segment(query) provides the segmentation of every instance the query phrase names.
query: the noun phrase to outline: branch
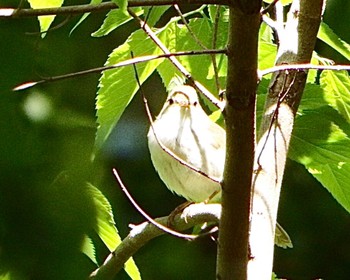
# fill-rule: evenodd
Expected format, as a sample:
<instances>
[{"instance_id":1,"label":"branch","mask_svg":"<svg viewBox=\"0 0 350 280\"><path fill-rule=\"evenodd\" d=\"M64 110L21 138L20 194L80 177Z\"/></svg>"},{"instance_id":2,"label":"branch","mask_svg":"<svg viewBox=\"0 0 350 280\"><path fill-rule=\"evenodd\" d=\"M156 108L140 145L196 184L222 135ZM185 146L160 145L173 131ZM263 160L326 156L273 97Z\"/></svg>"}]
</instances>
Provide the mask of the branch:
<instances>
[{"instance_id":1,"label":"branch","mask_svg":"<svg viewBox=\"0 0 350 280\"><path fill-rule=\"evenodd\" d=\"M118 8L118 6L113 2L106 2L97 5L93 5L89 4L83 5L68 6L56 8L34 9L24 9L2 8L0 10L0 17L12 18L27 17L33 17L45 15L67 15L80 14L90 12L95 12L106 11ZM128 0L128 7L149 6L156 6L178 4L215 4L228 5L229 1L227 0L206 0L205 2L201 0L176 0L178 1L170 0Z\"/></svg>"},{"instance_id":2,"label":"branch","mask_svg":"<svg viewBox=\"0 0 350 280\"><path fill-rule=\"evenodd\" d=\"M304 64L285 64L279 65L263 70L258 71L258 75L260 79L261 78L266 75L276 72L287 70L304 70L308 69L321 70L329 70L340 71L345 70L350 71L350 65L317 65L306 63Z\"/></svg>"},{"instance_id":3,"label":"branch","mask_svg":"<svg viewBox=\"0 0 350 280\"><path fill-rule=\"evenodd\" d=\"M254 158L255 136L255 105L257 81L257 64L258 34L261 20L260 11L261 0L250 1L233 1L236 5L230 8L230 23L228 49L228 67L226 95L227 100L224 112L226 127L226 158L222 188L222 213L220 224L217 269L217 279L246 279L247 275L248 253L248 244L252 177Z\"/></svg>"},{"instance_id":4,"label":"branch","mask_svg":"<svg viewBox=\"0 0 350 280\"><path fill-rule=\"evenodd\" d=\"M51 77L47 77L41 80L37 81L28 81L17 86L12 90L17 91L27 89L34 86L47 82L52 82L72 78L89 74L95 73L99 73L104 71L121 67L135 64L145 62L156 59L165 58L180 56L185 55L192 55L215 54L226 54L226 50L222 49L220 50L210 50L188 51L184 51L173 53L169 53L157 55L150 55L133 58L111 65L99 67L87 70Z\"/></svg>"},{"instance_id":5,"label":"branch","mask_svg":"<svg viewBox=\"0 0 350 280\"><path fill-rule=\"evenodd\" d=\"M149 222L145 222L135 226L131 226L131 230L129 234L116 249L116 250L109 255L101 266L90 275L90 279L113 279L114 275L118 273L123 267L125 262L137 252L142 247L152 239L161 235L165 234L165 232ZM218 223L221 210L221 204L192 204L186 208L181 216L177 215L174 220L174 230L179 231L183 231L193 227L193 226L207 222ZM165 226L167 225L168 217L163 217L155 219L156 222Z\"/></svg>"},{"instance_id":6,"label":"branch","mask_svg":"<svg viewBox=\"0 0 350 280\"><path fill-rule=\"evenodd\" d=\"M248 273L248 279L271 279L274 248L273 243L280 192L290 140L294 122L294 118L299 105L307 78L307 70L299 70L309 68L305 66L311 59L321 18L322 0L310 0L306 1L294 0L288 16L288 20L284 29L279 30L280 45L277 56L277 66L260 74L274 73L270 82L262 121L258 137L260 138L258 143L255 160L254 189L250 242L252 258L249 262ZM332 66L325 66L328 70ZM324 67L317 66L318 70ZM281 71L275 72L278 68Z\"/></svg>"},{"instance_id":7,"label":"branch","mask_svg":"<svg viewBox=\"0 0 350 280\"><path fill-rule=\"evenodd\" d=\"M174 66L189 80L196 89L200 92L213 104L222 111L223 109L223 103L221 102L209 91L200 83L198 81L194 80L189 71L174 57L170 56L169 59ZM161 41L147 24L130 9L128 7L128 11L130 15L138 21L139 21L140 25L140 26L145 32L155 43L165 54L170 54L171 52L169 50Z\"/></svg>"}]
</instances>

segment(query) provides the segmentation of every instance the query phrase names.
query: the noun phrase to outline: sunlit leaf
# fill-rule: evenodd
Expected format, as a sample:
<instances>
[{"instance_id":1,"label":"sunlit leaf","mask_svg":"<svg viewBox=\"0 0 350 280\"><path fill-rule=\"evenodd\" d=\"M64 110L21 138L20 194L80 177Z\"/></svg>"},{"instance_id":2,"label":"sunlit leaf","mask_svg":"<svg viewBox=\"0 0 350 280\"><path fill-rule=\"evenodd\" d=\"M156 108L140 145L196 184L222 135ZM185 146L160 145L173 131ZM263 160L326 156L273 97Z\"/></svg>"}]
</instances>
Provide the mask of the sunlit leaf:
<instances>
[{"instance_id":1,"label":"sunlit leaf","mask_svg":"<svg viewBox=\"0 0 350 280\"><path fill-rule=\"evenodd\" d=\"M291 144L289 150L289 157L304 165L307 170L324 186L345 209L350 212L350 141L350 125L333 109L327 106L323 106L316 110L305 112L297 118L293 132Z\"/></svg>"},{"instance_id":2,"label":"sunlit leaf","mask_svg":"<svg viewBox=\"0 0 350 280\"><path fill-rule=\"evenodd\" d=\"M121 12L127 15L128 14L127 10L128 4L128 0L111 0L115 3L116 3Z\"/></svg>"},{"instance_id":3,"label":"sunlit leaf","mask_svg":"<svg viewBox=\"0 0 350 280\"><path fill-rule=\"evenodd\" d=\"M342 55L347 59L350 60L350 45L344 41L339 38L334 32L326 23L322 22L321 23L317 36L317 37L332 48L339 52Z\"/></svg>"},{"instance_id":4,"label":"sunlit leaf","mask_svg":"<svg viewBox=\"0 0 350 280\"><path fill-rule=\"evenodd\" d=\"M106 198L97 188L90 184L87 184L88 190L90 194L94 201L96 212L96 223L95 230L96 232L103 242L111 252L114 251L121 242L121 239L115 226L115 224L111 206L109 202ZM130 258L125 265L125 270L132 279L136 280L141 279L141 277L137 267L132 258Z\"/></svg>"},{"instance_id":5,"label":"sunlit leaf","mask_svg":"<svg viewBox=\"0 0 350 280\"><path fill-rule=\"evenodd\" d=\"M321 85L324 90L324 96L326 101L335 109L350 123L350 81L349 74L345 71L327 71L322 71L321 78Z\"/></svg>"},{"instance_id":6,"label":"sunlit leaf","mask_svg":"<svg viewBox=\"0 0 350 280\"><path fill-rule=\"evenodd\" d=\"M259 70L261 70L273 67L274 65L277 53L277 46L274 44L266 42L262 40L260 40L259 43L259 50L258 48L259 55L258 66Z\"/></svg>"},{"instance_id":7,"label":"sunlit leaf","mask_svg":"<svg viewBox=\"0 0 350 280\"><path fill-rule=\"evenodd\" d=\"M88 256L91 261L97 265L98 265L96 258L95 252L95 248L93 243L91 239L86 235L85 234L81 248L81 251L87 256Z\"/></svg>"},{"instance_id":8,"label":"sunlit leaf","mask_svg":"<svg viewBox=\"0 0 350 280\"><path fill-rule=\"evenodd\" d=\"M119 9L115 9L110 11L109 11L103 23L98 30L93 33L92 34L93 37L101 37L107 35L111 32L115 30L122 25L130 21L132 18L130 15L125 13ZM137 8L130 8L139 16L143 14L143 9L139 7L135 7Z\"/></svg>"},{"instance_id":9,"label":"sunlit leaf","mask_svg":"<svg viewBox=\"0 0 350 280\"><path fill-rule=\"evenodd\" d=\"M70 33L70 36L78 26L90 15L89 11L88 13L84 13L79 20L71 30ZM101 0L91 0L90 3L90 5L97 5L101 3L103 1Z\"/></svg>"},{"instance_id":10,"label":"sunlit leaf","mask_svg":"<svg viewBox=\"0 0 350 280\"><path fill-rule=\"evenodd\" d=\"M211 49L212 39L212 32L213 32L211 24L207 19L201 18L190 19L189 25L196 38L196 40L184 25L177 25L176 36L176 50L199 50L203 49L202 44L208 49ZM179 57L179 60L195 79L199 80L205 85L207 89L213 93L217 93L217 90L213 74L212 63L213 61L211 55L197 55L195 56L185 56ZM216 60L218 67L218 71L219 77L224 77L220 80L224 84L224 79L227 67L226 59L225 55L216 55ZM225 47L226 43L224 44L220 41L217 41L217 48L221 48ZM221 37L225 37L224 32Z\"/></svg>"},{"instance_id":11,"label":"sunlit leaf","mask_svg":"<svg viewBox=\"0 0 350 280\"><path fill-rule=\"evenodd\" d=\"M96 223L95 230L104 243L110 251L114 251L121 241L121 239L116 228L113 216L112 209L108 201L104 195L97 188L90 184L87 184L88 191L90 195L94 202L96 211Z\"/></svg>"},{"instance_id":12,"label":"sunlit leaf","mask_svg":"<svg viewBox=\"0 0 350 280\"><path fill-rule=\"evenodd\" d=\"M127 66L111 70L104 71L100 79L99 89L96 103L98 127L96 135L95 148L99 151L106 140L127 106L137 91L139 87L136 81L133 66ZM162 53L154 43L142 30L138 30L129 37L126 42L113 51L109 56L106 65L112 65L130 58L132 50L135 57L148 54L157 54ZM150 76L162 60L158 59L146 63L138 64L137 69L141 84Z\"/></svg>"},{"instance_id":13,"label":"sunlit leaf","mask_svg":"<svg viewBox=\"0 0 350 280\"><path fill-rule=\"evenodd\" d=\"M65 0L44 0L46 1L40 0L28 0L28 1L33 9L52 8L57 7L61 7L64 1ZM47 16L38 16L38 18L40 26L40 30L42 33L41 37L44 38L46 34L46 32L49 28L55 17L55 15L49 15Z\"/></svg>"}]
</instances>

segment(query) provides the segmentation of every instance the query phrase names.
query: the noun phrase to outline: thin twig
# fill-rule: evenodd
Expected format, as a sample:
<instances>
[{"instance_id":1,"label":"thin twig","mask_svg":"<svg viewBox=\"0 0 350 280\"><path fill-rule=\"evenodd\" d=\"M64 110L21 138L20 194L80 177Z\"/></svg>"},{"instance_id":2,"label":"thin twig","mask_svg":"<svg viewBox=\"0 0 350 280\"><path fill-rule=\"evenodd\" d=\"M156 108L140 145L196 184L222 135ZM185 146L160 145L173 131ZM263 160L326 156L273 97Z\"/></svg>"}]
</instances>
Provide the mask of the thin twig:
<instances>
[{"instance_id":1,"label":"thin twig","mask_svg":"<svg viewBox=\"0 0 350 280\"><path fill-rule=\"evenodd\" d=\"M112 65L104 66L82 71L56 76L43 78L42 80L36 81L29 81L21 84L17 86L12 90L16 91L23 90L34 86L40 84L47 82L52 82L61 80L80 76L95 73L100 73L100 72L125 66L148 61L156 59L167 58L174 56L191 55L217 54L222 53L226 54L226 50L223 49L219 50L210 50L188 51L184 51L175 53L171 53L156 55L150 55L138 57L126 60Z\"/></svg>"},{"instance_id":2,"label":"thin twig","mask_svg":"<svg viewBox=\"0 0 350 280\"><path fill-rule=\"evenodd\" d=\"M154 124L153 122L152 115L149 108L147 99L142 89L141 85L137 71L136 64L133 64L134 69L135 73L135 77L140 90L145 107L146 111L150 124L151 129L158 144L161 148L162 150L181 164L192 170L209 179L215 182L215 183L219 183L221 182L217 179L211 177L207 174L199 169L198 169L182 159L175 154L169 149L160 141L154 128ZM131 56L133 59L133 52L131 52Z\"/></svg>"},{"instance_id":3,"label":"thin twig","mask_svg":"<svg viewBox=\"0 0 350 280\"><path fill-rule=\"evenodd\" d=\"M56 25L49 28L48 30L39 32L26 32L25 35L33 36L34 35L38 35L47 34L52 31L60 29L62 27L67 24L72 17L71 15L68 15L63 21Z\"/></svg>"},{"instance_id":4,"label":"thin twig","mask_svg":"<svg viewBox=\"0 0 350 280\"><path fill-rule=\"evenodd\" d=\"M213 104L218 108L223 111L223 103L221 102L201 84L197 81L195 81L191 75L183 65L173 56L169 56L169 59L173 64L201 93ZM154 33L150 27L138 16L129 8L128 7L128 11L130 15L138 21L139 21L141 27L146 33L155 43L165 54L169 54L171 53L168 49Z\"/></svg>"},{"instance_id":5,"label":"thin twig","mask_svg":"<svg viewBox=\"0 0 350 280\"><path fill-rule=\"evenodd\" d=\"M178 5L176 4L174 4L173 7L174 7L176 11L179 15L182 21L186 27L190 34L199 46L206 50L207 48L200 40L193 31L187 22L187 21L181 11Z\"/></svg>"},{"instance_id":6,"label":"thin twig","mask_svg":"<svg viewBox=\"0 0 350 280\"><path fill-rule=\"evenodd\" d=\"M150 112L147 100L143 94L143 100L145 105L146 111L148 117L150 122L150 126L157 142L161 149L181 164L190 169L211 180L216 183L220 184L220 180L212 177L207 174L199 169L191 165L187 162L182 159L175 154L165 146L163 144L159 139L155 130L151 112Z\"/></svg>"},{"instance_id":7,"label":"thin twig","mask_svg":"<svg viewBox=\"0 0 350 280\"><path fill-rule=\"evenodd\" d=\"M34 17L44 15L67 15L80 14L90 12L95 12L106 11L118 8L118 7L115 3L111 1L112 2L106 2L96 5L87 4L83 5L76 5L52 8L34 9L24 9L4 8L0 8L0 17L12 18L25 17ZM174 4L174 0L128 0L128 7L151 6L172 5ZM176 3L181 4L203 4L203 0L177 0ZM205 3L208 4L214 4L229 5L229 0L206 0Z\"/></svg>"},{"instance_id":8,"label":"thin twig","mask_svg":"<svg viewBox=\"0 0 350 280\"><path fill-rule=\"evenodd\" d=\"M146 244L152 239L165 233L161 230L148 222L143 223L138 225L133 225L129 234L120 244L105 260L103 264L90 275L89 279L113 279L113 276L124 267L124 263L137 252L140 248ZM207 222L218 223L221 211L221 204L192 204L186 208L186 217L181 216L176 216L174 222L174 227L178 230L183 231L193 227L193 226ZM167 224L168 216L154 219L159 223L165 225Z\"/></svg>"},{"instance_id":9,"label":"thin twig","mask_svg":"<svg viewBox=\"0 0 350 280\"><path fill-rule=\"evenodd\" d=\"M213 32L212 41L212 48L216 48L217 39L219 22L220 16L220 12L221 6L219 5L216 6L216 11L215 15ZM215 55L211 55L214 73L217 90L218 94L221 90L221 88L219 78L217 63Z\"/></svg>"},{"instance_id":10,"label":"thin twig","mask_svg":"<svg viewBox=\"0 0 350 280\"><path fill-rule=\"evenodd\" d=\"M259 70L258 73L258 77L261 78L266 75L276 72L286 70L301 70L305 69L324 70L333 70L337 71L346 70L350 70L350 65L324 65L304 64L282 64L284 65L279 65L263 70Z\"/></svg>"},{"instance_id":11,"label":"thin twig","mask_svg":"<svg viewBox=\"0 0 350 280\"><path fill-rule=\"evenodd\" d=\"M272 10L276 4L279 0L274 0L274 1L270 3L267 7L262 9L261 14L261 15L265 15L265 14L270 12L271 8Z\"/></svg>"},{"instance_id":12,"label":"thin twig","mask_svg":"<svg viewBox=\"0 0 350 280\"><path fill-rule=\"evenodd\" d=\"M144 217L147 221L166 233L170 234L176 237L182 238L188 240L192 240L196 239L199 235L195 235L183 234L175 231L159 223L149 216L136 202L130 194L125 186L122 181L116 169L114 167L113 169L113 173L119 184L122 190L138 212Z\"/></svg>"}]
</instances>

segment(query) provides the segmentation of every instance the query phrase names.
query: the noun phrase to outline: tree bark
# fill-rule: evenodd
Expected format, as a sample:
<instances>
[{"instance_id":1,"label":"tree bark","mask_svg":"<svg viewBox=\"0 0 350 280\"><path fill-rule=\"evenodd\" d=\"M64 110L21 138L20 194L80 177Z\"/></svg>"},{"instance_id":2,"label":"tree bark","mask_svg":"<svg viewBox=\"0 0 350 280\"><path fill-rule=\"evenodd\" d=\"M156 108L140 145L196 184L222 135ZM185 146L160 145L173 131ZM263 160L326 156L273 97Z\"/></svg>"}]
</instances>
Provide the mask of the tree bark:
<instances>
[{"instance_id":1,"label":"tree bark","mask_svg":"<svg viewBox=\"0 0 350 280\"><path fill-rule=\"evenodd\" d=\"M284 70L275 73L272 77L269 88L260 130L255 162L253 183L254 191L250 238L250 244L252 257L249 262L248 271L248 279L271 279L271 275L273 263L274 243L274 238L278 206L279 199L284 170L295 117L303 92L307 76L307 70ZM285 28L279 32L280 44L276 64L285 64L308 63L311 59L321 18L322 0L295 0L292 5Z\"/></svg>"},{"instance_id":2,"label":"tree bark","mask_svg":"<svg viewBox=\"0 0 350 280\"><path fill-rule=\"evenodd\" d=\"M217 279L247 279L249 221L250 213L252 177L255 145L255 107L257 80L257 64L258 34L260 23L260 9L261 1L235 1L230 10L230 24L228 48L228 69L226 95L227 101L224 113L226 125L226 140L227 146L224 176L222 186L222 215L220 221L217 266Z\"/></svg>"}]
</instances>

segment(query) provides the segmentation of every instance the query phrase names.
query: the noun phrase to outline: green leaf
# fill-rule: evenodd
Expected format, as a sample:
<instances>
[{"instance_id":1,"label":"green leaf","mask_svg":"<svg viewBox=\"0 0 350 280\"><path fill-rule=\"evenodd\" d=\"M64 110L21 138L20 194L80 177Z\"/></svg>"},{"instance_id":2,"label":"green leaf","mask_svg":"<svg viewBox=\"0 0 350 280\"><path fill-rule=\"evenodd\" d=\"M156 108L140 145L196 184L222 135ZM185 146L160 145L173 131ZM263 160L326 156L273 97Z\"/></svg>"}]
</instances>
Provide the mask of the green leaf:
<instances>
[{"instance_id":1,"label":"green leaf","mask_svg":"<svg viewBox=\"0 0 350 280\"><path fill-rule=\"evenodd\" d=\"M96 258L95 252L95 248L93 243L91 239L91 238L86 235L85 234L81 248L81 251L87 256L88 256L91 261L97 265L98 265Z\"/></svg>"},{"instance_id":2,"label":"green leaf","mask_svg":"<svg viewBox=\"0 0 350 280\"><path fill-rule=\"evenodd\" d=\"M326 101L344 117L346 121L350 123L350 81L349 74L345 71L331 71L327 70L322 72L320 82L321 86L324 90L324 97Z\"/></svg>"},{"instance_id":3,"label":"green leaf","mask_svg":"<svg viewBox=\"0 0 350 280\"><path fill-rule=\"evenodd\" d=\"M223 23L228 23L229 21L229 8L225 6L220 5L208 5L209 14L211 22L214 24L217 12L217 9L220 9L219 20L220 21Z\"/></svg>"},{"instance_id":4,"label":"green leaf","mask_svg":"<svg viewBox=\"0 0 350 280\"><path fill-rule=\"evenodd\" d=\"M127 9L128 5L128 0L111 0L115 3L116 3L121 12L125 14L126 15L128 15Z\"/></svg>"},{"instance_id":5,"label":"green leaf","mask_svg":"<svg viewBox=\"0 0 350 280\"><path fill-rule=\"evenodd\" d=\"M88 183L87 185L89 193L93 199L95 204L96 214L96 224L94 228L98 235L110 251L114 251L121 242L121 239L115 226L111 205L104 195L97 188L92 185ZM131 257L125 264L125 270L132 279L141 279L141 277L138 268Z\"/></svg>"},{"instance_id":6,"label":"green leaf","mask_svg":"<svg viewBox=\"0 0 350 280\"><path fill-rule=\"evenodd\" d=\"M337 51L347 59L350 60L350 45L344 41L340 39L326 23L323 22L322 21L317 35L318 39L322 40L325 43Z\"/></svg>"},{"instance_id":7,"label":"green leaf","mask_svg":"<svg viewBox=\"0 0 350 280\"><path fill-rule=\"evenodd\" d=\"M299 116L296 120L291 143L289 150L289 157L304 165L309 172L324 186L345 209L350 212L350 141L350 125L335 110L328 106L324 106L312 111L304 112L302 116Z\"/></svg>"},{"instance_id":8,"label":"green leaf","mask_svg":"<svg viewBox=\"0 0 350 280\"><path fill-rule=\"evenodd\" d=\"M266 42L262 40L260 40L259 43L259 48L258 50L259 54L258 69L261 70L273 67L274 65L277 53L277 46L274 44Z\"/></svg>"},{"instance_id":9,"label":"green leaf","mask_svg":"<svg viewBox=\"0 0 350 280\"><path fill-rule=\"evenodd\" d=\"M273 32L271 28L264 22L262 22L260 27L259 34L259 40L262 41L270 43L272 43L274 38L273 37Z\"/></svg>"},{"instance_id":10,"label":"green leaf","mask_svg":"<svg viewBox=\"0 0 350 280\"><path fill-rule=\"evenodd\" d=\"M113 10L109 11L103 23L99 29L93 33L92 34L93 37L101 37L107 35L122 25L130 21L132 18L129 14L125 14L122 10L118 9ZM139 16L143 14L143 9L139 7L135 7L137 8L130 8Z\"/></svg>"},{"instance_id":11,"label":"green leaf","mask_svg":"<svg viewBox=\"0 0 350 280\"><path fill-rule=\"evenodd\" d=\"M71 30L69 34L70 35L74 32L77 27L90 15L90 12L86 13L84 13L77 23L75 25ZM90 3L90 5L97 5L101 3L103 1L101 0L91 0Z\"/></svg>"},{"instance_id":12,"label":"green leaf","mask_svg":"<svg viewBox=\"0 0 350 280\"><path fill-rule=\"evenodd\" d=\"M161 17L171 6L169 5L166 5L162 6L155 6L145 7L144 9L145 19L147 23L149 26L153 26L158 22Z\"/></svg>"},{"instance_id":13,"label":"green leaf","mask_svg":"<svg viewBox=\"0 0 350 280\"><path fill-rule=\"evenodd\" d=\"M30 4L31 8L36 9L50 8L61 7L64 1L65 0L44 0L46 1L40 0L28 0L29 4ZM38 16L39 23L40 25L41 36L43 39L46 35L46 32L49 28L55 17L55 15L50 15L48 16Z\"/></svg>"},{"instance_id":14,"label":"green leaf","mask_svg":"<svg viewBox=\"0 0 350 280\"><path fill-rule=\"evenodd\" d=\"M121 241L121 239L118 234L115 224L111 207L108 200L106 198L102 193L102 192L88 182L87 187L88 192L92 199L93 199L96 211L96 224L94 229L107 247L110 251L114 251Z\"/></svg>"},{"instance_id":15,"label":"green leaf","mask_svg":"<svg viewBox=\"0 0 350 280\"><path fill-rule=\"evenodd\" d=\"M307 111L314 110L323 106L327 106L328 104L324 98L323 97L323 90L319 85L310 83L307 83L304 90L302 99L298 109L298 113L302 115L304 111Z\"/></svg>"},{"instance_id":16,"label":"green leaf","mask_svg":"<svg viewBox=\"0 0 350 280\"><path fill-rule=\"evenodd\" d=\"M138 87L135 77L133 66L126 66L120 68L104 71L100 79L99 88L96 104L98 126L95 143L95 149L99 151L110 134L112 130L120 118L125 109L132 99L137 91ZM135 57L145 55L157 54L162 53L154 43L142 30L138 30L131 35L124 44L113 50L108 59L106 65L112 65L125 60L130 59L130 52L133 51ZM158 59L137 65L137 69L141 84L150 76L162 60Z\"/></svg>"},{"instance_id":17,"label":"green leaf","mask_svg":"<svg viewBox=\"0 0 350 280\"><path fill-rule=\"evenodd\" d=\"M0 276L0 280L12 280L17 278L18 277L13 277L11 272L9 271L5 272L1 272Z\"/></svg>"},{"instance_id":18,"label":"green leaf","mask_svg":"<svg viewBox=\"0 0 350 280\"><path fill-rule=\"evenodd\" d=\"M212 66L212 59L210 55L198 55L194 56L183 56L179 57L179 60L195 79L200 80L202 84L206 86L207 89L213 93L217 92ZM212 28L211 24L207 19L201 18L190 19L188 24L191 30L206 48L211 48L212 40ZM203 49L200 44L193 37L185 26L179 23L174 31L176 35L176 47L177 51L186 50L199 50ZM225 55L216 55L216 61L217 61L219 77L223 77L221 79L222 86L224 84L227 66L227 61ZM224 45L222 39L216 43L218 48L223 48L226 44L226 40ZM225 37L225 33L223 33L221 37Z\"/></svg>"}]
</instances>

